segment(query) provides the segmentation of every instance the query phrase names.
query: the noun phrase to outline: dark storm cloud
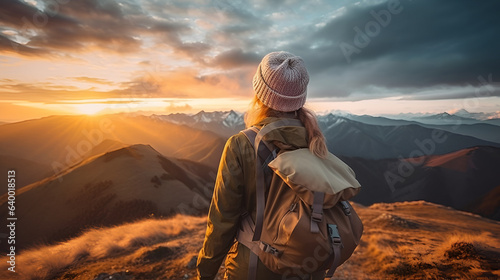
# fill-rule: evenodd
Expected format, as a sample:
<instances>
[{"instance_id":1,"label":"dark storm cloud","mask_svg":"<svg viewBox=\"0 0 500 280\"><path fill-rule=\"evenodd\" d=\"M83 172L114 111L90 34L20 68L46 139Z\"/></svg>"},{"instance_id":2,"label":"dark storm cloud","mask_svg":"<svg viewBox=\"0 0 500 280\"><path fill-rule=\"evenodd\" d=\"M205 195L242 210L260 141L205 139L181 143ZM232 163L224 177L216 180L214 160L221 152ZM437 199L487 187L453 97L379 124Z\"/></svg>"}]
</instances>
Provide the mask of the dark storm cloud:
<instances>
[{"instance_id":1,"label":"dark storm cloud","mask_svg":"<svg viewBox=\"0 0 500 280\"><path fill-rule=\"evenodd\" d=\"M233 48L241 48L248 52L254 52L259 45L267 44L277 39L268 33L274 22L268 18L265 13L260 13L253 8L248 1L242 1L216 0L213 4L214 13L207 18L216 23L217 27L207 33L207 38L223 38L223 48L227 50L228 47ZM220 42L213 42L213 44L220 46ZM270 12L271 10L266 11Z\"/></svg>"},{"instance_id":2,"label":"dark storm cloud","mask_svg":"<svg viewBox=\"0 0 500 280\"><path fill-rule=\"evenodd\" d=\"M183 53L191 51L198 53L202 50L206 50L207 46L191 43L186 45L180 38L181 34L190 34L191 29L186 23L182 23L166 18L153 18L132 3L124 2L118 3L113 0L100 1L96 0L84 1L71 1L58 5L56 1L49 2L56 5L47 5L43 11L23 2L15 0L0 7L0 25L15 28L19 34L29 41L24 46L20 46L14 50L23 55L34 54L35 50L40 54L52 54L58 51L69 52L81 52L96 49L111 51L121 53L139 51L143 43L140 38L141 35L147 34L155 36L160 41ZM5 50L8 44L2 43L0 47ZM7 40L14 41L13 37Z\"/></svg>"},{"instance_id":3,"label":"dark storm cloud","mask_svg":"<svg viewBox=\"0 0 500 280\"><path fill-rule=\"evenodd\" d=\"M250 53L244 52L240 49L233 49L228 51L227 51L220 54L215 57L212 63L215 66L223 68L236 68L245 66L250 65L257 65L260 61L261 57L254 53Z\"/></svg>"},{"instance_id":4,"label":"dark storm cloud","mask_svg":"<svg viewBox=\"0 0 500 280\"><path fill-rule=\"evenodd\" d=\"M0 7L0 23L4 25L16 28L42 28L48 24L47 18L50 17L52 24L71 24L75 22L71 19L58 14L59 5L55 6L48 6L47 11L40 11L35 7L18 0L11 0L9 1L3 1Z\"/></svg>"},{"instance_id":5,"label":"dark storm cloud","mask_svg":"<svg viewBox=\"0 0 500 280\"><path fill-rule=\"evenodd\" d=\"M484 97L500 97L500 87L496 87L491 90L482 88L467 88L463 90L459 90L455 91L452 89L445 93L439 93L424 95L411 95L404 99L407 100L432 100L455 99L479 98Z\"/></svg>"},{"instance_id":6,"label":"dark storm cloud","mask_svg":"<svg viewBox=\"0 0 500 280\"><path fill-rule=\"evenodd\" d=\"M24 55L29 56L35 56L46 55L50 53L46 50L43 50L35 48L31 48L24 45L11 40L8 38L4 36L0 35L0 51L3 50L13 52L22 52Z\"/></svg>"},{"instance_id":7,"label":"dark storm cloud","mask_svg":"<svg viewBox=\"0 0 500 280\"><path fill-rule=\"evenodd\" d=\"M387 88L416 88L440 85L458 86L475 85L477 76L491 74L495 77L500 77L500 57L499 53L500 41L498 34L500 30L499 1L398 1L390 1L375 6L361 7L351 6L346 9L345 13L331 20L311 36L310 41L306 44L298 42L289 46L303 54L313 75L331 73L333 81L339 76L339 91L344 93L368 86L375 86ZM393 10L400 12L390 14L388 5L392 5ZM315 44L319 45L314 49L310 49Z\"/></svg>"}]
</instances>

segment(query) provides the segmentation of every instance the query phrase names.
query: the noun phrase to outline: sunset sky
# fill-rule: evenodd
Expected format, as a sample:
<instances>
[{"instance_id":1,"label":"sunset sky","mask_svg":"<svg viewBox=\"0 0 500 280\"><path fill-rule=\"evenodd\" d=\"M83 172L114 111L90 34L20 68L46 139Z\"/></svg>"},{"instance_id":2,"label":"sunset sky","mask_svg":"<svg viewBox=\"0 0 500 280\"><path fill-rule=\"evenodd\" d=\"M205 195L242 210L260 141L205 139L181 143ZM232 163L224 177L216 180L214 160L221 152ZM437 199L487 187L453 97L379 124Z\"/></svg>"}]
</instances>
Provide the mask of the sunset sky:
<instances>
[{"instance_id":1,"label":"sunset sky","mask_svg":"<svg viewBox=\"0 0 500 280\"><path fill-rule=\"evenodd\" d=\"M141 111L146 114L161 114L235 109L244 112L252 95L251 80L260 59L270 51L285 50L303 57L311 76L308 94L310 107L318 111L343 110L358 114L435 113L465 109L471 112L500 112L500 1L434 1L426 0L376 1L330 1L324 0L306 1L284 0L233 1L227 0L195 1L125 0L57 0L37 1L4 0L0 5L0 121L14 121L56 114L85 114Z\"/></svg>"}]
</instances>

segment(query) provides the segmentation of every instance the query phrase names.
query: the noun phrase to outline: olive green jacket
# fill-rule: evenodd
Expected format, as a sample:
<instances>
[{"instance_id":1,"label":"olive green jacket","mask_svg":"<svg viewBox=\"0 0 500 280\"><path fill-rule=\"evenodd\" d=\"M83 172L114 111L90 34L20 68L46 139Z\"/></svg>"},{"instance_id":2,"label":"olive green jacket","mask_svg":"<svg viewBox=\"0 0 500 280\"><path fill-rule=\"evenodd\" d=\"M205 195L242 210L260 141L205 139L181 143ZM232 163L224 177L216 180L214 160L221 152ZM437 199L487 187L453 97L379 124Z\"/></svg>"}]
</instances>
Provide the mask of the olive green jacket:
<instances>
[{"instance_id":1,"label":"olive green jacket","mask_svg":"<svg viewBox=\"0 0 500 280\"><path fill-rule=\"evenodd\" d=\"M225 146L220 163L208 217L207 228L203 246L199 253L197 266L199 279L205 280L214 279L226 255L225 266L226 270L224 279L247 279L249 255L250 251L247 247L238 243L235 239L239 226L240 219L243 213L250 213L255 221L256 207L255 153L253 147L243 133L239 133L229 138ZM264 140L271 142L276 141L297 148L307 147L306 132L305 127L285 127L272 131L264 136ZM259 262L257 272L257 279L282 279L281 275L274 274ZM263 120L257 127L279 120L271 117ZM320 273L312 279L323 279L324 274Z\"/></svg>"}]
</instances>

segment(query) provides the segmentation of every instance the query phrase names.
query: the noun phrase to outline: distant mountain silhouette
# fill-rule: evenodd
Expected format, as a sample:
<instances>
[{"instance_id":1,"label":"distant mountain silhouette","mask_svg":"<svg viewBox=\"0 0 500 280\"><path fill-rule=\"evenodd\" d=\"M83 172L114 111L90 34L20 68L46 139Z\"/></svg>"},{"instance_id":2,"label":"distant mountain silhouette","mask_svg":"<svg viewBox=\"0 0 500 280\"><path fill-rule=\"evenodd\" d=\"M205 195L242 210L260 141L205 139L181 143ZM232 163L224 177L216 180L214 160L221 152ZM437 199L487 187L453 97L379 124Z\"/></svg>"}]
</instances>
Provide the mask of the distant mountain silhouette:
<instances>
[{"instance_id":1,"label":"distant mountain silhouette","mask_svg":"<svg viewBox=\"0 0 500 280\"><path fill-rule=\"evenodd\" d=\"M443 130L457 134L465 135L492 142L496 143L500 143L500 126L483 122L484 123L468 124L458 124L460 123L449 125L428 125L422 124L422 126L429 128Z\"/></svg>"},{"instance_id":2,"label":"distant mountain silhouette","mask_svg":"<svg viewBox=\"0 0 500 280\"><path fill-rule=\"evenodd\" d=\"M421 123L434 124L447 124L454 123L458 121L465 124L471 124L484 122L494 120L495 122L500 120L500 111L494 112L477 112L471 113L464 109L459 110L451 113L446 112L435 114L408 113L403 113L396 115L390 115L386 117L392 119L412 121L416 121Z\"/></svg>"},{"instance_id":3,"label":"distant mountain silhouette","mask_svg":"<svg viewBox=\"0 0 500 280\"><path fill-rule=\"evenodd\" d=\"M423 200L452 207L456 209L470 211L492 218L498 219L498 213L500 209L500 202L492 197L498 197L498 186L500 186L500 179L498 166L500 166L500 148L492 147L474 147L443 155L437 155L408 159L391 159L373 160L349 157L340 157L353 168L359 181L363 187L361 193L353 199L364 205L369 205L380 202L390 202Z\"/></svg>"},{"instance_id":4,"label":"distant mountain silhouette","mask_svg":"<svg viewBox=\"0 0 500 280\"><path fill-rule=\"evenodd\" d=\"M217 112L209 112L201 111L193 115L181 113L178 113L166 115L152 115L151 118L178 124L186 125L195 128L214 132L228 139L232 135L244 129L244 124L243 115L231 110L227 112L215 111Z\"/></svg>"},{"instance_id":5,"label":"distant mountain silhouette","mask_svg":"<svg viewBox=\"0 0 500 280\"><path fill-rule=\"evenodd\" d=\"M405 157L412 157L416 155L424 155L443 154L475 146L491 146L500 147L500 143L496 143L483 140L468 136L437 129L431 129L415 124L396 126L385 126L371 125L355 121L342 117L330 115L319 118L319 124L325 136L329 150L338 155L353 157L360 157L368 159L377 159Z\"/></svg>"},{"instance_id":6,"label":"distant mountain silhouette","mask_svg":"<svg viewBox=\"0 0 500 280\"><path fill-rule=\"evenodd\" d=\"M485 123L495 125L500 126L500 119L496 118L498 119L489 119L484 121Z\"/></svg>"},{"instance_id":7,"label":"distant mountain silhouette","mask_svg":"<svg viewBox=\"0 0 500 280\"><path fill-rule=\"evenodd\" d=\"M383 117L376 117L365 115L360 116L352 115L348 115L344 118L358 122L371 125L384 126L396 126L417 125L428 128L448 131L454 133L473 137L491 142L500 143L500 126L496 125L491 121L495 120L487 120L483 121L475 120L472 122L465 122L460 119L462 118L453 119L452 121L448 120L443 120L434 122L438 124L428 124L414 120L403 120L391 119ZM329 118L328 116L321 116L318 118L322 119Z\"/></svg>"},{"instance_id":8,"label":"distant mountain silhouette","mask_svg":"<svg viewBox=\"0 0 500 280\"><path fill-rule=\"evenodd\" d=\"M429 116L425 116L415 119L420 122L428 124L434 124L453 123L457 123L457 122L470 124L479 122L477 121L479 120L469 117L465 117L463 116L450 114L446 112L442 113Z\"/></svg>"},{"instance_id":9,"label":"distant mountain silhouette","mask_svg":"<svg viewBox=\"0 0 500 280\"><path fill-rule=\"evenodd\" d=\"M86 228L105 225L114 225L151 216L168 216L175 213L196 214L206 213L210 200L216 173L216 169L195 162L165 157L148 145L134 145L92 157L58 174L27 186L18 190L16 196L16 216L18 220L16 226L16 248L25 248L38 243L59 241L76 235ZM0 208L7 209L7 196L0 196ZM1 211L0 219L6 220L7 211Z\"/></svg>"}]
</instances>

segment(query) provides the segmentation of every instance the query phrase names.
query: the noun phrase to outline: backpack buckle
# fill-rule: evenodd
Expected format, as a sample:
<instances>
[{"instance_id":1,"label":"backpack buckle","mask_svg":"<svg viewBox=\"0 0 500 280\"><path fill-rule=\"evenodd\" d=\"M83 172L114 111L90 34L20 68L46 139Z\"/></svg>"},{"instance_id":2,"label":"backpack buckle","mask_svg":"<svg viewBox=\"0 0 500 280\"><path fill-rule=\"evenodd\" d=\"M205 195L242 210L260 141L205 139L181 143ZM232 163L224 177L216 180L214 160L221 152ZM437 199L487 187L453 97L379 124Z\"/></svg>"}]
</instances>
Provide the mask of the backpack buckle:
<instances>
[{"instance_id":1,"label":"backpack buckle","mask_svg":"<svg viewBox=\"0 0 500 280\"><path fill-rule=\"evenodd\" d=\"M342 207L342 209L345 215L347 216L351 215L351 212L349 203L346 201L341 201L340 203Z\"/></svg>"},{"instance_id":2,"label":"backpack buckle","mask_svg":"<svg viewBox=\"0 0 500 280\"><path fill-rule=\"evenodd\" d=\"M337 225L332 224L328 224L327 227L328 227L328 231L330 238L333 247L338 247L343 248L343 242L342 244L340 233L339 233Z\"/></svg>"},{"instance_id":3,"label":"backpack buckle","mask_svg":"<svg viewBox=\"0 0 500 280\"><path fill-rule=\"evenodd\" d=\"M319 223L322 222L323 215L322 213L312 212L311 217L311 219L315 222Z\"/></svg>"},{"instance_id":4,"label":"backpack buckle","mask_svg":"<svg viewBox=\"0 0 500 280\"><path fill-rule=\"evenodd\" d=\"M261 241L260 246L259 246L261 250L265 252L273 255L277 257L279 257L281 254L281 252L275 248L270 245L265 243Z\"/></svg>"},{"instance_id":5,"label":"backpack buckle","mask_svg":"<svg viewBox=\"0 0 500 280\"><path fill-rule=\"evenodd\" d=\"M342 244L341 239L336 237L332 237L331 239L332 243L334 246L338 246Z\"/></svg>"}]
</instances>

